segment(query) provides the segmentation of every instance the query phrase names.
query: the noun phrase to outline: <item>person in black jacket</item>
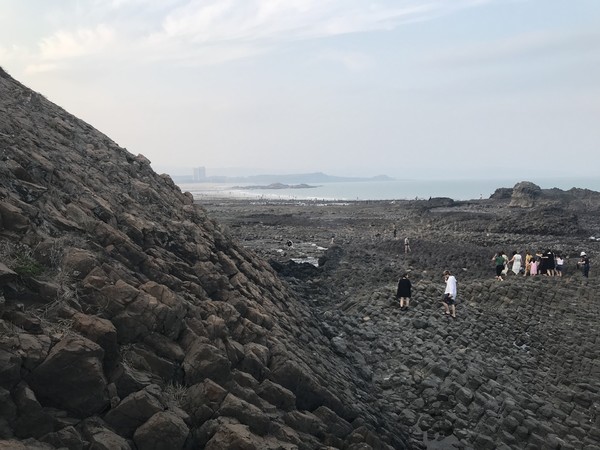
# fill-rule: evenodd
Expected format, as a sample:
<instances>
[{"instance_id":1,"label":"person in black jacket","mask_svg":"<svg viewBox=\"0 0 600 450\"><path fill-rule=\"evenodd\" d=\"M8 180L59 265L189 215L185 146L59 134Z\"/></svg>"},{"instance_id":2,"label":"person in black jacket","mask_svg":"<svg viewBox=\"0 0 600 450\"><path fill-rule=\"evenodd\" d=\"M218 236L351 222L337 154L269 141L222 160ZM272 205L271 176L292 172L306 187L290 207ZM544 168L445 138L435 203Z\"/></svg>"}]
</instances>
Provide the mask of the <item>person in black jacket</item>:
<instances>
[{"instance_id":1,"label":"person in black jacket","mask_svg":"<svg viewBox=\"0 0 600 450\"><path fill-rule=\"evenodd\" d=\"M411 283L409 279L409 273L404 273L400 279L398 283L396 297L399 301L401 309L408 309L411 296Z\"/></svg>"}]
</instances>

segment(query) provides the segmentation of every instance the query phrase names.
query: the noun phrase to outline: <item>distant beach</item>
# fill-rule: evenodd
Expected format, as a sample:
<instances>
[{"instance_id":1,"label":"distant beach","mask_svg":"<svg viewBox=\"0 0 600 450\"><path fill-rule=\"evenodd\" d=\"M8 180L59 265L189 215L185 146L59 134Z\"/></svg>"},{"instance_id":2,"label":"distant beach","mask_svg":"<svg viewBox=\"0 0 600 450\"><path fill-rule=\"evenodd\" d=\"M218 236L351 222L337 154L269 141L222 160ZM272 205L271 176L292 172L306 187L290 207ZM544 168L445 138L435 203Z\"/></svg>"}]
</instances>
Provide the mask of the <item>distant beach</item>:
<instances>
[{"instance_id":1,"label":"distant beach","mask_svg":"<svg viewBox=\"0 0 600 450\"><path fill-rule=\"evenodd\" d=\"M487 199L499 188L511 188L520 181L530 181L545 189L557 188L563 190L574 188L589 189L595 191L600 191L600 178L565 178L516 179L518 178L474 180L403 180L381 181L345 182L324 183L310 189L266 189L248 188L222 183L180 183L179 187L184 191L190 192L196 200L224 198L253 199L308 200L396 200L425 199L432 197L447 197L457 200Z\"/></svg>"}]
</instances>

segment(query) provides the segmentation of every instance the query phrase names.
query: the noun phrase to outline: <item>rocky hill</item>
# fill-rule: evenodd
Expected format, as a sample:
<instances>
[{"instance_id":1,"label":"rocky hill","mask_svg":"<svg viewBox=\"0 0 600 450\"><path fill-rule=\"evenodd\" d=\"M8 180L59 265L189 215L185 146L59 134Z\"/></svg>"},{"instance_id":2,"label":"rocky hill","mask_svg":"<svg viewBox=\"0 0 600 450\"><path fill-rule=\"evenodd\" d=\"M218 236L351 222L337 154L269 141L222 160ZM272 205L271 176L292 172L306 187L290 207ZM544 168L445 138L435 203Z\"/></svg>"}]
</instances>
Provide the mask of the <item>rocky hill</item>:
<instances>
[{"instance_id":1,"label":"rocky hill","mask_svg":"<svg viewBox=\"0 0 600 450\"><path fill-rule=\"evenodd\" d=\"M276 274L268 263L237 242L186 193L182 193L168 176L154 174L146 157L129 153L106 136L18 82L0 69L0 449L225 449L409 448L413 445L393 415L380 411L362 393L370 390L370 376L335 352L308 300L296 295Z\"/></svg>"}]
</instances>

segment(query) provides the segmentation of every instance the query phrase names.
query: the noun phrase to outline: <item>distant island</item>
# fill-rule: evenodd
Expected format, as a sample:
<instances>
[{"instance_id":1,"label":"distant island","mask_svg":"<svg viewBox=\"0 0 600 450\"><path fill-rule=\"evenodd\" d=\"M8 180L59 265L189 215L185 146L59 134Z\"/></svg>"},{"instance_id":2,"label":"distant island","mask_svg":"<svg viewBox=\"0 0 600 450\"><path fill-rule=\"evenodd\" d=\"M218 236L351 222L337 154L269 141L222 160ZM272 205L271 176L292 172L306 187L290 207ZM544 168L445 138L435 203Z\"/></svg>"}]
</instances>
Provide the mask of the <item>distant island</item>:
<instances>
[{"instance_id":1,"label":"distant island","mask_svg":"<svg viewBox=\"0 0 600 450\"><path fill-rule=\"evenodd\" d=\"M282 189L304 189L315 188L319 186L314 186L303 183L299 184L295 184L289 185L291 184L277 183L272 183L268 185L258 185L238 186L234 186L230 189L236 190L245 189L271 189L275 190Z\"/></svg>"},{"instance_id":2,"label":"distant island","mask_svg":"<svg viewBox=\"0 0 600 450\"><path fill-rule=\"evenodd\" d=\"M328 175L321 172L313 173L276 175L270 174L238 177L220 176L207 176L198 178L192 175L184 176L170 175L174 182L179 183L246 183L270 185L275 184L294 185L327 183L334 182L356 182L379 181L392 181L395 179L384 174L372 177L343 177Z\"/></svg>"}]
</instances>

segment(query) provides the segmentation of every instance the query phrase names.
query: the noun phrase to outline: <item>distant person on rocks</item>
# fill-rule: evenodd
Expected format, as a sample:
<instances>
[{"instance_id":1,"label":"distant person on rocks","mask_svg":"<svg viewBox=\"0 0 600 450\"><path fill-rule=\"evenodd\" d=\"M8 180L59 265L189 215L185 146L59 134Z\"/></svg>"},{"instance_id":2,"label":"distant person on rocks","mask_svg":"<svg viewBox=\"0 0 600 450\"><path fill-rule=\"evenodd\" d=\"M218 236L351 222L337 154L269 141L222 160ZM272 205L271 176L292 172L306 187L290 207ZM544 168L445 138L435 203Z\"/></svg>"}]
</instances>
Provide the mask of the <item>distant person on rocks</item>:
<instances>
[{"instance_id":1,"label":"distant person on rocks","mask_svg":"<svg viewBox=\"0 0 600 450\"><path fill-rule=\"evenodd\" d=\"M530 265L530 275L532 276L536 276L538 273L539 260L537 256L533 256Z\"/></svg>"},{"instance_id":2,"label":"distant person on rocks","mask_svg":"<svg viewBox=\"0 0 600 450\"><path fill-rule=\"evenodd\" d=\"M410 244L409 239L408 237L405 237L404 244L404 252L407 253L411 252Z\"/></svg>"},{"instance_id":3,"label":"distant person on rocks","mask_svg":"<svg viewBox=\"0 0 600 450\"><path fill-rule=\"evenodd\" d=\"M555 270L556 274L558 277L562 277L564 266L564 260L561 255L557 253L556 256L555 263Z\"/></svg>"},{"instance_id":4,"label":"distant person on rocks","mask_svg":"<svg viewBox=\"0 0 600 450\"><path fill-rule=\"evenodd\" d=\"M491 260L495 263L495 267L496 279L499 281L503 281L502 274L502 273L504 269L505 260L503 256L504 251L498 251Z\"/></svg>"},{"instance_id":5,"label":"distant person on rocks","mask_svg":"<svg viewBox=\"0 0 600 450\"><path fill-rule=\"evenodd\" d=\"M587 255L583 250L580 255L580 261L577 263L579 268L582 270L582 273L585 278L589 278L590 262L589 258Z\"/></svg>"},{"instance_id":6,"label":"distant person on rocks","mask_svg":"<svg viewBox=\"0 0 600 450\"><path fill-rule=\"evenodd\" d=\"M535 253L535 261L537 261L537 274L542 275L546 273L546 268L545 261L546 261L543 257L543 252L539 251Z\"/></svg>"},{"instance_id":7,"label":"distant person on rocks","mask_svg":"<svg viewBox=\"0 0 600 450\"><path fill-rule=\"evenodd\" d=\"M395 241L397 238L397 228L395 224L393 226L393 237Z\"/></svg>"},{"instance_id":8,"label":"distant person on rocks","mask_svg":"<svg viewBox=\"0 0 600 450\"><path fill-rule=\"evenodd\" d=\"M455 277L454 277L448 269L443 273L446 284L443 300L443 305L445 310L444 314L449 315L453 318L457 317L456 316L455 307L457 291L457 281Z\"/></svg>"},{"instance_id":9,"label":"distant person on rocks","mask_svg":"<svg viewBox=\"0 0 600 450\"><path fill-rule=\"evenodd\" d=\"M546 275L549 276L555 276L555 257L554 253L550 250L548 250L544 253L543 258L545 259Z\"/></svg>"},{"instance_id":10,"label":"distant person on rocks","mask_svg":"<svg viewBox=\"0 0 600 450\"><path fill-rule=\"evenodd\" d=\"M514 274L517 275L520 273L522 264L521 265L522 259L522 258L520 254L515 251L513 251L512 257L509 261L509 264L512 264L511 269Z\"/></svg>"},{"instance_id":11,"label":"distant person on rocks","mask_svg":"<svg viewBox=\"0 0 600 450\"><path fill-rule=\"evenodd\" d=\"M506 252L502 251L502 256L504 260L503 265L502 275L506 276L508 273L508 263L509 259L507 255L506 256Z\"/></svg>"},{"instance_id":12,"label":"distant person on rocks","mask_svg":"<svg viewBox=\"0 0 600 450\"><path fill-rule=\"evenodd\" d=\"M400 307L403 310L409 308L409 304L411 297L411 282L409 279L409 273L404 273L400 279L398 283L396 297L399 301Z\"/></svg>"},{"instance_id":13,"label":"distant person on rocks","mask_svg":"<svg viewBox=\"0 0 600 450\"><path fill-rule=\"evenodd\" d=\"M531 264L533 257L530 251L528 250L526 250L525 263L525 269L524 276L528 276L532 273L530 271L531 269Z\"/></svg>"}]
</instances>

